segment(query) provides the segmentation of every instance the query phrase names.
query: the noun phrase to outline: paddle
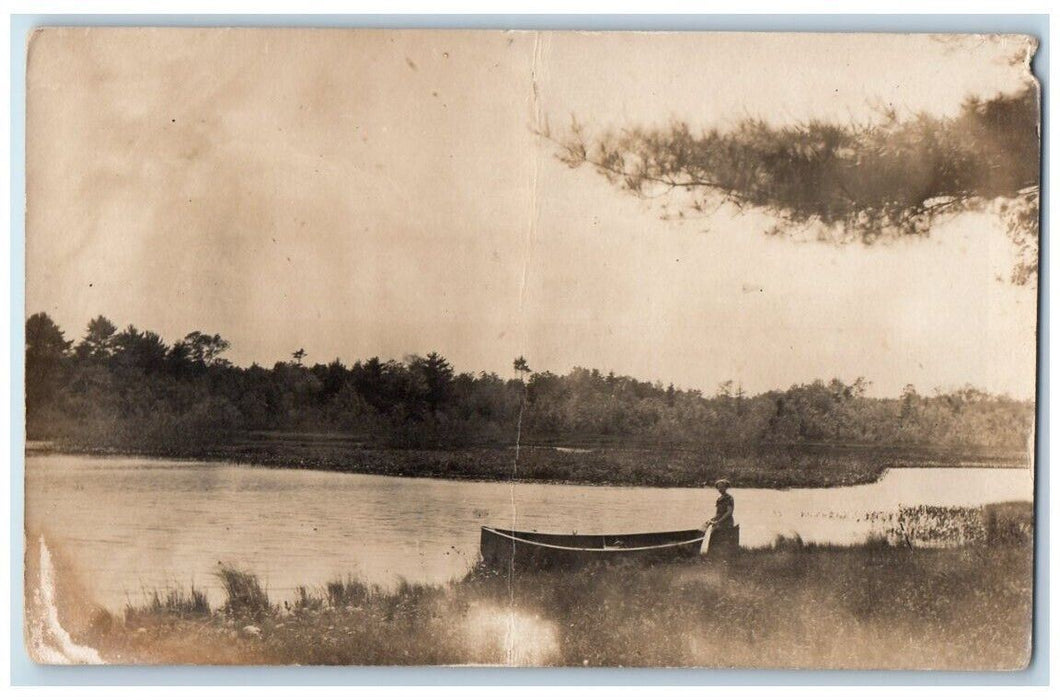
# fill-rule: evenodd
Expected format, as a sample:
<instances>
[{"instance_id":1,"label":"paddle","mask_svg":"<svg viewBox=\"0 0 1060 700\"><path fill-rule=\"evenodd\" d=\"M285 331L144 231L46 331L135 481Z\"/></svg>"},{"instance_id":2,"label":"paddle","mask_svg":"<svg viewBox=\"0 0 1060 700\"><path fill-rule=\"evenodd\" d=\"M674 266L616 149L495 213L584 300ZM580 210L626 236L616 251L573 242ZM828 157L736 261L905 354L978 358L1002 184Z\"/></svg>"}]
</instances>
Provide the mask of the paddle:
<instances>
[{"instance_id":1,"label":"paddle","mask_svg":"<svg viewBox=\"0 0 1060 700\"><path fill-rule=\"evenodd\" d=\"M707 534L715 525L715 521L706 521L701 528L704 534L702 544L701 553L706 550L708 545Z\"/></svg>"}]
</instances>

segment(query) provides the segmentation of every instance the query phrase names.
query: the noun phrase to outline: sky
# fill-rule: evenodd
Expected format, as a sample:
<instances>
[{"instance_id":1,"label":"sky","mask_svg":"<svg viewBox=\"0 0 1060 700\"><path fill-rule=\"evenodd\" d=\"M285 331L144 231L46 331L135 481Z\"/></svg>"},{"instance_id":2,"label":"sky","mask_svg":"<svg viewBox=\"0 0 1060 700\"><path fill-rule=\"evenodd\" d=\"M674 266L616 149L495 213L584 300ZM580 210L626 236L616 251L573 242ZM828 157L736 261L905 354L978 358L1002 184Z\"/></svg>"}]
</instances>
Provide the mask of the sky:
<instances>
[{"instance_id":1,"label":"sky","mask_svg":"<svg viewBox=\"0 0 1060 700\"><path fill-rule=\"evenodd\" d=\"M1026 79L1026 67L1006 60L1028 46L1021 37L940 39L923 35L810 35L221 29L77 29L42 29L30 43L27 115L27 314L45 311L74 339L94 315L158 332L170 343L197 329L230 340L229 360L270 366L303 347L309 363L440 352L460 371L492 371L510 377L512 358L523 354L535 371L593 367L712 393L718 383L732 379L753 393L819 379L866 377L874 395L897 395L909 382L924 392L969 384L1026 399L1034 395L1036 289L1006 282L1014 257L997 219L970 213L941 224L925 239L839 246L767 236L768 215L721 211L706 222L663 222L656 206L619 191L589 169L570 169L555 158L556 147L536 134L546 123L561 128L573 115L592 129L686 121L695 127L724 127L752 115L780 125L815 118L843 121L873 119L882 107L953 115L967 96L1012 92Z\"/></svg>"}]
</instances>

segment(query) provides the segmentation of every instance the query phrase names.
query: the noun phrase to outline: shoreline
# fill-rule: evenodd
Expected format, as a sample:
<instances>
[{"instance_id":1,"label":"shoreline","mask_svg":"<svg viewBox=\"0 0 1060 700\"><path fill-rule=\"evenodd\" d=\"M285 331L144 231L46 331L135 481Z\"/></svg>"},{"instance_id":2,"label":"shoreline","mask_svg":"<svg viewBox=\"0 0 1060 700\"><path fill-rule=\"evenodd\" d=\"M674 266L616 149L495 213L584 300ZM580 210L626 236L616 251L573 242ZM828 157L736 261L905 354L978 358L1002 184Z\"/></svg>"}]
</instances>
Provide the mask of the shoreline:
<instances>
[{"instance_id":1,"label":"shoreline","mask_svg":"<svg viewBox=\"0 0 1060 700\"><path fill-rule=\"evenodd\" d=\"M707 488L721 475L737 480L739 487L784 490L802 488L830 488L877 483L889 469L955 468L1034 469L1033 462L1021 464L1017 458L984 460L981 454L947 460L881 459L869 465L858 461L864 454L844 460L833 455L831 464L795 465L795 474L788 463L781 462L772 469L747 469L743 457L720 457L730 464L699 469L701 474L667 474L668 467L660 470L641 466L641 473L628 474L627 478L567 478L551 472L547 458L542 469L541 452L567 464L595 461L610 467L634 454L642 462L659 455L673 457L690 451L687 446L653 449L609 446L589 449L547 445L529 445L521 447L526 454L538 453L537 462L521 466L529 473L498 472L496 456L509 454L515 446L426 449L386 447L359 447L341 449L338 455L301 454L295 449L268 449L276 445L263 444L256 449L241 449L233 444L198 450L144 450L75 446L27 440L24 455L59 455L170 460L180 462L211 462L271 469L290 469L477 483L504 483L653 488ZM904 448L891 446L878 448L858 446L854 451L870 454L904 452ZM796 445L781 448L796 454L822 448ZM475 464L475 460L492 461L492 465Z\"/></svg>"},{"instance_id":2,"label":"shoreline","mask_svg":"<svg viewBox=\"0 0 1060 700\"><path fill-rule=\"evenodd\" d=\"M1030 654L1033 548L1025 539L931 549L868 545L837 547L786 545L747 550L725 565L703 559L645 567L599 566L577 571L529 572L512 577L480 566L461 579L442 585L408 584L389 591L349 577L304 584L291 601L272 597L253 572L221 567L217 575L225 582L226 598L220 606L211 605L197 588L177 583L164 590L145 591L143 600L115 613L88 604L80 613L62 605L58 616L74 641L98 654L104 663L371 665L690 666L694 667L819 665L829 668L934 668L1012 670L1024 667ZM974 653L990 640L991 657ZM735 644L710 642L735 633ZM56 581L62 594L65 581L60 567ZM668 590L670 596L646 596L646 592ZM948 624L954 618L968 621L957 629ZM32 633L35 615L24 621Z\"/></svg>"}]
</instances>

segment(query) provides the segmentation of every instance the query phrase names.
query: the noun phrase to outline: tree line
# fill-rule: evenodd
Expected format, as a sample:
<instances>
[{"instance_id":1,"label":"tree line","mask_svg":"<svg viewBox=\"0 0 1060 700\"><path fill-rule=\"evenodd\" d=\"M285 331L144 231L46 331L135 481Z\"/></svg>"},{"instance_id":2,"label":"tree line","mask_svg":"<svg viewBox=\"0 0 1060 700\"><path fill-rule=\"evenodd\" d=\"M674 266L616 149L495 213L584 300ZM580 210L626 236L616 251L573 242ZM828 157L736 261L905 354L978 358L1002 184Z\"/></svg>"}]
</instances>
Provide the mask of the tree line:
<instances>
[{"instance_id":1,"label":"tree line","mask_svg":"<svg viewBox=\"0 0 1060 700\"><path fill-rule=\"evenodd\" d=\"M238 367L223 357L230 344L219 335L195 331L168 345L158 333L129 326L122 331L102 315L89 322L82 337L75 342L46 313L36 313L26 322L26 414L28 438L99 449L142 449L179 453L230 441L253 430L355 435L374 446L429 447L512 444L518 429L526 441L611 442L618 444L858 444L1025 449L1034 421L1034 403L986 393L971 387L923 394L908 385L899 398L870 398L865 379L818 381L750 396L735 382L724 382L712 394L579 367L563 375L532 370L524 357L515 359L512 377L455 371L450 362L436 352L389 361L374 357L348 365L339 360L308 365L304 348L270 367Z\"/></svg>"}]
</instances>

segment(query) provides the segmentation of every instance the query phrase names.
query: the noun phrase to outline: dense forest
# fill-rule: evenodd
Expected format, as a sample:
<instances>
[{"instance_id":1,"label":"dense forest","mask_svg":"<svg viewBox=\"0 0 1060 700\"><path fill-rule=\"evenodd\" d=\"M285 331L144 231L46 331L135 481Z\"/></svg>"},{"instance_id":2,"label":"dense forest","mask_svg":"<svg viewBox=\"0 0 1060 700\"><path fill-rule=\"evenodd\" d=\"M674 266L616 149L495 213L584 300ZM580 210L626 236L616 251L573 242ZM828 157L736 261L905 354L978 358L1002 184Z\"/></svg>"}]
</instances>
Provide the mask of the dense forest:
<instances>
[{"instance_id":1,"label":"dense forest","mask_svg":"<svg viewBox=\"0 0 1060 700\"><path fill-rule=\"evenodd\" d=\"M725 382L710 394L577 367L564 375L533 371L522 357L515 360L511 378L489 373L459 373L437 352L397 360L367 359L348 365L339 360L309 365L303 349L271 367L237 367L222 357L230 344L220 336L195 331L169 345L156 333L129 326L122 331L102 315L89 322L81 340L70 339L45 313L36 313L26 323L26 401L28 437L82 448L187 453L257 431L348 434L374 447L449 448L513 444L518 430L524 442L689 446L802 444L954 447L1024 450L1034 421L1034 403L988 394L970 387L925 395L910 386L897 398L869 398L865 379L819 381L749 396L734 382Z\"/></svg>"}]
</instances>

